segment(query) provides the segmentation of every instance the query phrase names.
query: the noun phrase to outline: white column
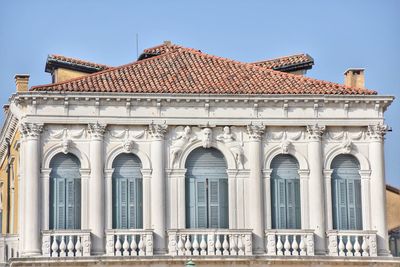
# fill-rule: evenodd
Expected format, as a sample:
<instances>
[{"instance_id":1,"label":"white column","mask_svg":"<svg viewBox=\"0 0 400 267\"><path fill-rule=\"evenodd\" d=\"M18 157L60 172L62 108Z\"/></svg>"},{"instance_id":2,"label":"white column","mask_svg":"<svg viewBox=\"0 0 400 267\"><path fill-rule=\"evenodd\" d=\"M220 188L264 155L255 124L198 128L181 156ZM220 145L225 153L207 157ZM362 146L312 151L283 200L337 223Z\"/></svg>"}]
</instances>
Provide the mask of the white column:
<instances>
[{"instance_id":1,"label":"white column","mask_svg":"<svg viewBox=\"0 0 400 267\"><path fill-rule=\"evenodd\" d=\"M361 186L362 206L363 227L363 230L371 230L371 194L370 183L371 171L369 170L361 170L359 171L361 178Z\"/></svg>"},{"instance_id":2,"label":"white column","mask_svg":"<svg viewBox=\"0 0 400 267\"><path fill-rule=\"evenodd\" d=\"M25 192L24 201L24 212L25 210L23 226L24 227L23 248L21 252L23 256L41 255L41 224L40 211L41 207L40 184L40 151L39 147L40 143L40 134L44 126L30 123L24 123L20 125L21 133L24 139L24 161L25 165L24 178L24 194Z\"/></svg>"},{"instance_id":3,"label":"white column","mask_svg":"<svg viewBox=\"0 0 400 267\"><path fill-rule=\"evenodd\" d=\"M272 209L271 188L271 177L272 169L264 169L263 172L263 177L264 183L263 181L264 191L264 222L266 229L272 229Z\"/></svg>"},{"instance_id":4,"label":"white column","mask_svg":"<svg viewBox=\"0 0 400 267\"><path fill-rule=\"evenodd\" d=\"M300 179L300 184L301 214L301 225L302 229L310 229L309 214L310 214L309 199L309 170L302 169L298 171Z\"/></svg>"},{"instance_id":5,"label":"white column","mask_svg":"<svg viewBox=\"0 0 400 267\"><path fill-rule=\"evenodd\" d=\"M168 126L164 124L150 124L149 129L150 135L152 136L151 151L152 170L151 187L151 217L152 227L154 231L154 254L166 254L166 230L165 223L166 219L165 190L165 177L164 160L165 156L164 149L164 135Z\"/></svg>"},{"instance_id":6,"label":"white column","mask_svg":"<svg viewBox=\"0 0 400 267\"><path fill-rule=\"evenodd\" d=\"M42 220L41 224L42 226L42 230L49 230L50 214L50 209L49 211L50 205L50 177L51 169L46 169L42 168L41 171L41 185L42 189L41 194L41 214Z\"/></svg>"},{"instance_id":7,"label":"white column","mask_svg":"<svg viewBox=\"0 0 400 267\"><path fill-rule=\"evenodd\" d=\"M324 171L325 187L325 206L326 214L325 216L327 224L326 225L328 231L333 230L333 215L332 198L332 194L331 177L333 170L329 169L325 169Z\"/></svg>"},{"instance_id":8,"label":"white column","mask_svg":"<svg viewBox=\"0 0 400 267\"><path fill-rule=\"evenodd\" d=\"M90 169L82 169L81 167L80 171L81 177L81 229L85 230L89 229L89 211L90 209L89 204L90 184L89 186L90 176Z\"/></svg>"},{"instance_id":9,"label":"white column","mask_svg":"<svg viewBox=\"0 0 400 267\"><path fill-rule=\"evenodd\" d=\"M265 126L261 125L248 125L247 127L249 138L249 150L248 159L250 172L249 179L249 206L250 210L249 217L250 226L253 230L253 250L254 254L263 254L265 250L264 245L264 233L263 210L263 192L261 171L262 167L261 161L262 155L261 141Z\"/></svg>"},{"instance_id":10,"label":"white column","mask_svg":"<svg viewBox=\"0 0 400 267\"><path fill-rule=\"evenodd\" d=\"M169 209L170 227L172 229L185 229L186 220L185 203L185 177L186 169L168 169L168 189L169 199L168 203Z\"/></svg>"},{"instance_id":11,"label":"white column","mask_svg":"<svg viewBox=\"0 0 400 267\"><path fill-rule=\"evenodd\" d=\"M323 161L321 139L325 127L321 127L317 125L307 126L307 130L309 134L308 149L308 159L310 171L309 178L309 197L310 219L310 228L315 231L315 255L326 255L326 242L325 235L326 237L325 216L325 208L323 170Z\"/></svg>"},{"instance_id":12,"label":"white column","mask_svg":"<svg viewBox=\"0 0 400 267\"><path fill-rule=\"evenodd\" d=\"M92 255L101 255L105 253L104 237L105 225L105 201L104 196L105 192L104 187L105 181L103 173L103 137L106 126L98 123L88 124L89 133L91 138L90 141L90 166L91 168L89 184L90 189L89 196L89 226L91 233Z\"/></svg>"},{"instance_id":13,"label":"white column","mask_svg":"<svg viewBox=\"0 0 400 267\"><path fill-rule=\"evenodd\" d=\"M370 186L371 188L371 206L372 230L377 230L377 240L378 256L384 256L389 255L388 244L388 236L386 218L386 206L385 183L384 158L384 141L383 143L384 136L387 130L387 125L378 124L376 125L372 125L368 127L368 133L370 138L369 147L369 158L371 170Z\"/></svg>"},{"instance_id":14,"label":"white column","mask_svg":"<svg viewBox=\"0 0 400 267\"><path fill-rule=\"evenodd\" d=\"M151 218L151 182L152 170L150 169L142 169L141 171L143 179L143 229L148 230L152 229Z\"/></svg>"},{"instance_id":15,"label":"white column","mask_svg":"<svg viewBox=\"0 0 400 267\"><path fill-rule=\"evenodd\" d=\"M105 171L105 219L105 229L112 229L112 218L113 214L112 205L112 177L114 170L115 169L108 169L106 170Z\"/></svg>"},{"instance_id":16,"label":"white column","mask_svg":"<svg viewBox=\"0 0 400 267\"><path fill-rule=\"evenodd\" d=\"M232 229L238 229L237 226L237 215L238 211L237 202L237 186L236 179L238 172L238 170L234 169L229 169L227 170L228 178L228 194L229 200L228 198L229 208L229 215L228 213L229 219L229 228Z\"/></svg>"}]
</instances>

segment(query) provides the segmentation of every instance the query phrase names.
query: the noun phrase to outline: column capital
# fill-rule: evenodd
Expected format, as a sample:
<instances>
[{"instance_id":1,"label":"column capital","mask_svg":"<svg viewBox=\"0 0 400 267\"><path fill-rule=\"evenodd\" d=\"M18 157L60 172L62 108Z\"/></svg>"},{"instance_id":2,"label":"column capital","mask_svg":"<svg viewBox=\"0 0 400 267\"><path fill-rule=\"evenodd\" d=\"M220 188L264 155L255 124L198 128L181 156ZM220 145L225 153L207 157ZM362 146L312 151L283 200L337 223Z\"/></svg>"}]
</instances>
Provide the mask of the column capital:
<instances>
[{"instance_id":1,"label":"column capital","mask_svg":"<svg viewBox=\"0 0 400 267\"><path fill-rule=\"evenodd\" d=\"M89 123L88 126L88 131L92 138L102 138L104 135L106 128L107 125L105 124L100 124L97 122L95 123Z\"/></svg>"},{"instance_id":2,"label":"column capital","mask_svg":"<svg viewBox=\"0 0 400 267\"><path fill-rule=\"evenodd\" d=\"M250 124L248 125L247 126L247 130L250 140L256 141L260 141L265 130L265 125L256 125Z\"/></svg>"},{"instance_id":3,"label":"column capital","mask_svg":"<svg viewBox=\"0 0 400 267\"><path fill-rule=\"evenodd\" d=\"M43 130L43 124L30 123L24 122L19 125L19 130L23 137L30 137L35 138L39 137L39 136Z\"/></svg>"},{"instance_id":4,"label":"column capital","mask_svg":"<svg viewBox=\"0 0 400 267\"><path fill-rule=\"evenodd\" d=\"M324 126L320 126L317 124L313 124L315 125L307 125L307 127L306 128L309 135L309 139L312 140L320 140L324 132L326 127Z\"/></svg>"},{"instance_id":5,"label":"column capital","mask_svg":"<svg viewBox=\"0 0 400 267\"><path fill-rule=\"evenodd\" d=\"M387 125L380 123L378 124L372 125L368 125L368 135L369 135L371 140L375 140L379 141L383 140L384 137L389 128Z\"/></svg>"},{"instance_id":6,"label":"column capital","mask_svg":"<svg viewBox=\"0 0 400 267\"><path fill-rule=\"evenodd\" d=\"M156 140L159 140L163 139L168 127L168 125L164 123L165 124L159 124L151 123L149 126L149 132L152 138Z\"/></svg>"}]
</instances>

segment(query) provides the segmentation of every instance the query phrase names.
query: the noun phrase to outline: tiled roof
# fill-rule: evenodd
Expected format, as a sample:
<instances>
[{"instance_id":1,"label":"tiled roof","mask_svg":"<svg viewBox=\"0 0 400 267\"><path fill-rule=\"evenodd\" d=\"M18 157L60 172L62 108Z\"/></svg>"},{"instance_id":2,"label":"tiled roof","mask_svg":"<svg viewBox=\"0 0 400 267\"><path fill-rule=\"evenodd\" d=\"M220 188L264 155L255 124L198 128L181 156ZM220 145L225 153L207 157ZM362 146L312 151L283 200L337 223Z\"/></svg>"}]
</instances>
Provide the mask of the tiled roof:
<instances>
[{"instance_id":1,"label":"tiled roof","mask_svg":"<svg viewBox=\"0 0 400 267\"><path fill-rule=\"evenodd\" d=\"M296 66L307 66L311 67L314 63L314 61L312 57L307 54L298 54L296 55L281 57L274 59L251 63L258 66L276 70L280 70L288 68L292 68Z\"/></svg>"},{"instance_id":2,"label":"tiled roof","mask_svg":"<svg viewBox=\"0 0 400 267\"><path fill-rule=\"evenodd\" d=\"M376 94L375 91L364 89L348 87L338 84L272 70L246 63L239 62L206 54L196 50L179 47L174 45L170 52L162 46L151 51L163 51L160 55L141 60L128 64L59 83L32 87L31 90L36 91L94 92L119 92L142 93L166 93L173 94L177 93L192 94L348 94L352 95L361 94Z\"/></svg>"},{"instance_id":3,"label":"tiled roof","mask_svg":"<svg viewBox=\"0 0 400 267\"><path fill-rule=\"evenodd\" d=\"M111 68L112 67L102 64L100 64L83 60L64 56L60 55L58 55L52 54L54 55L49 55L47 61L47 65L50 63L61 63L74 66L87 68L99 71Z\"/></svg>"}]
</instances>

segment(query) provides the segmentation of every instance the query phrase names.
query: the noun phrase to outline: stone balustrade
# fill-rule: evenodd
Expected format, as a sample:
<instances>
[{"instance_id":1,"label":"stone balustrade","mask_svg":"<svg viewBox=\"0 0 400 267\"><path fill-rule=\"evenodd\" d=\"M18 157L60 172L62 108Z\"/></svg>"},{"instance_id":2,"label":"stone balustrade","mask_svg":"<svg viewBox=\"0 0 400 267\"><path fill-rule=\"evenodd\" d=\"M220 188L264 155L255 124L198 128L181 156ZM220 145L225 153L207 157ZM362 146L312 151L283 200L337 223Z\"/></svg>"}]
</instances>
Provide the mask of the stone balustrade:
<instances>
[{"instance_id":1,"label":"stone balustrade","mask_svg":"<svg viewBox=\"0 0 400 267\"><path fill-rule=\"evenodd\" d=\"M275 229L271 230L265 230L266 241L266 245L267 255L276 256L274 255L283 256L314 256L314 234L313 230L292 229L288 230L284 229Z\"/></svg>"},{"instance_id":2,"label":"stone balustrade","mask_svg":"<svg viewBox=\"0 0 400 267\"><path fill-rule=\"evenodd\" d=\"M0 236L0 265L6 263L11 258L15 258L19 257L19 236L15 234L8 234Z\"/></svg>"},{"instance_id":3,"label":"stone balustrade","mask_svg":"<svg viewBox=\"0 0 400 267\"><path fill-rule=\"evenodd\" d=\"M106 230L106 256L149 256L153 255L153 230L129 229L122 229L120 230L116 229L111 230Z\"/></svg>"},{"instance_id":4,"label":"stone balustrade","mask_svg":"<svg viewBox=\"0 0 400 267\"><path fill-rule=\"evenodd\" d=\"M376 231L361 231L363 230L355 231L346 231L342 230L336 231L327 231L328 243L328 252L330 256L345 256L349 257L353 256L360 257L373 256L377 256L377 244Z\"/></svg>"},{"instance_id":5,"label":"stone balustrade","mask_svg":"<svg viewBox=\"0 0 400 267\"><path fill-rule=\"evenodd\" d=\"M46 257L71 257L90 256L91 246L90 230L47 230L42 232L42 255Z\"/></svg>"},{"instance_id":6,"label":"stone balustrade","mask_svg":"<svg viewBox=\"0 0 400 267\"><path fill-rule=\"evenodd\" d=\"M252 234L251 230L236 230L198 229L182 229L178 230L168 230L168 254L172 256L180 255L191 256L205 255L209 256L218 255L230 256L237 255L252 255Z\"/></svg>"}]
</instances>

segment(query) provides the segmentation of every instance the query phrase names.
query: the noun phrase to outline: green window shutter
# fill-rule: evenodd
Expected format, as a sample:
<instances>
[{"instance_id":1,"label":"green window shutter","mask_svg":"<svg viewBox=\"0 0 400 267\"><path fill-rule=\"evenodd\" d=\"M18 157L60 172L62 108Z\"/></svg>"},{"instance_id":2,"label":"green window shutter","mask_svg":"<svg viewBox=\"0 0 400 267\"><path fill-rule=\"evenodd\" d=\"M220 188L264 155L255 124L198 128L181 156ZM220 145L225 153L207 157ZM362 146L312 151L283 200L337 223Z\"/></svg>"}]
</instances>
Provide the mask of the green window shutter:
<instances>
[{"instance_id":1,"label":"green window shutter","mask_svg":"<svg viewBox=\"0 0 400 267\"><path fill-rule=\"evenodd\" d=\"M140 160L136 155L123 153L115 158L113 165L114 171L112 179L113 193L112 199L113 203L113 229L135 229L143 227L143 192L143 187L141 169L141 164Z\"/></svg>"},{"instance_id":2,"label":"green window shutter","mask_svg":"<svg viewBox=\"0 0 400 267\"><path fill-rule=\"evenodd\" d=\"M186 179L186 228L229 228L228 205L228 182L226 170L226 162L221 152L213 148L196 148L188 157L185 167L187 168Z\"/></svg>"},{"instance_id":3,"label":"green window shutter","mask_svg":"<svg viewBox=\"0 0 400 267\"><path fill-rule=\"evenodd\" d=\"M57 154L52 160L50 164L52 170L50 176L50 229L80 229L81 205L81 194L80 169L80 164L78 159L72 154Z\"/></svg>"},{"instance_id":4,"label":"green window shutter","mask_svg":"<svg viewBox=\"0 0 400 267\"><path fill-rule=\"evenodd\" d=\"M299 169L297 160L291 155L282 154L275 157L271 163L272 172L271 177L271 189L272 211L272 227L275 229L301 229L301 211L300 188L300 184L298 170Z\"/></svg>"},{"instance_id":5,"label":"green window shutter","mask_svg":"<svg viewBox=\"0 0 400 267\"><path fill-rule=\"evenodd\" d=\"M356 158L350 155L338 155L333 161L331 167L333 169L332 178L333 225L334 229L343 230L362 230L361 181L359 173L359 164Z\"/></svg>"}]
</instances>

